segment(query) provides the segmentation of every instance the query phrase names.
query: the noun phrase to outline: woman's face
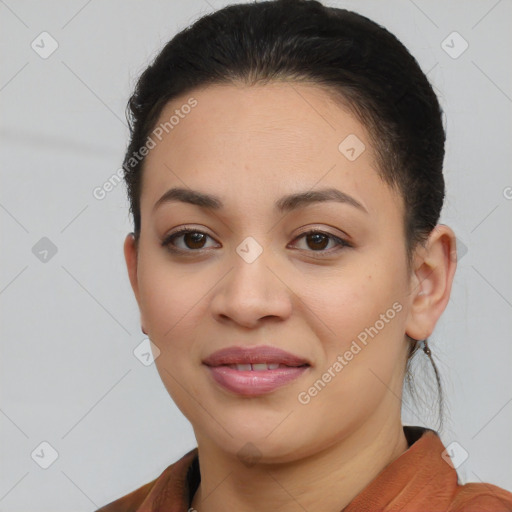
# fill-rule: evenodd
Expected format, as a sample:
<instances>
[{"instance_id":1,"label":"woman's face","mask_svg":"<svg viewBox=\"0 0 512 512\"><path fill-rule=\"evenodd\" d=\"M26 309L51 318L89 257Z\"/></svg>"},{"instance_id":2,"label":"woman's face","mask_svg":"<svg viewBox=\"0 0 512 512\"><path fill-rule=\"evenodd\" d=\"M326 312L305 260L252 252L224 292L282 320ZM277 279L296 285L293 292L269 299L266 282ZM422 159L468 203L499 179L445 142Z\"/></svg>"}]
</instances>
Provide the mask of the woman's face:
<instances>
[{"instance_id":1,"label":"woman's face","mask_svg":"<svg viewBox=\"0 0 512 512\"><path fill-rule=\"evenodd\" d=\"M157 125L174 120L153 139L156 144L146 157L141 197L141 232L135 266L132 239L126 239L127 260L144 330L161 352L154 362L169 393L193 427L198 439L231 454L253 452L269 462L293 460L322 450L363 428L377 431L384 423L399 422L403 376L408 347L404 337L411 280L407 271L402 200L377 174L374 153L365 127L318 88L307 84L275 83L250 87L229 85L210 86L173 101L163 111ZM235 351L231 358L210 359L220 349L267 346L296 355L295 361L263 351L253 361L284 365L276 369L252 365L247 356ZM217 197L217 208L194 204L165 194L174 187ZM317 193L332 189L326 200L283 199L296 194ZM193 233L168 238L185 226ZM311 229L320 233L303 235Z\"/></svg>"}]
</instances>

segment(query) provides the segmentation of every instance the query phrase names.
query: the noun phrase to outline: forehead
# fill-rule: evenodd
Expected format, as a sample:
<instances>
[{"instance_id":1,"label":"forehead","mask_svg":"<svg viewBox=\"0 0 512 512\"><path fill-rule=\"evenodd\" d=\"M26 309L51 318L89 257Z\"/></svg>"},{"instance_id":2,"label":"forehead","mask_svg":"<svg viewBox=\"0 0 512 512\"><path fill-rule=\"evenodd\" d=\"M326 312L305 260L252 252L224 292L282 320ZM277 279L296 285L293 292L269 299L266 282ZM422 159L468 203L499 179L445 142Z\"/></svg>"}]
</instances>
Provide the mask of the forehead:
<instances>
[{"instance_id":1,"label":"forehead","mask_svg":"<svg viewBox=\"0 0 512 512\"><path fill-rule=\"evenodd\" d=\"M322 88L309 84L286 82L272 82L265 85L244 86L231 84L215 85L195 90L171 101L163 109L156 126L165 127L165 122L174 117L174 122L179 121L162 136L173 144L173 154L181 160L195 159L206 156L210 158L223 155L245 155L245 159L254 158L271 160L275 159L301 162L318 161L318 156L326 153L334 161L340 156L339 143L348 135L355 135L362 141L368 139L366 129L340 102L336 102ZM198 103L188 114L183 114L178 120L176 116L192 98ZM160 144L149 156L148 161L165 148ZM373 156L371 148L366 144L367 151L366 158ZM198 153L191 155L189 149L194 145ZM236 142L244 142L242 147Z\"/></svg>"},{"instance_id":2,"label":"forehead","mask_svg":"<svg viewBox=\"0 0 512 512\"><path fill-rule=\"evenodd\" d=\"M154 204L171 185L216 192L249 205L276 196L317 187L333 186L358 197L364 205L366 196L393 193L378 176L375 156L367 130L348 109L321 88L314 85L293 82L273 82L269 84L252 86L234 85L215 85L195 90L168 103L163 110L156 124L159 137L152 136L156 144L145 159L141 204Z\"/></svg>"}]
</instances>

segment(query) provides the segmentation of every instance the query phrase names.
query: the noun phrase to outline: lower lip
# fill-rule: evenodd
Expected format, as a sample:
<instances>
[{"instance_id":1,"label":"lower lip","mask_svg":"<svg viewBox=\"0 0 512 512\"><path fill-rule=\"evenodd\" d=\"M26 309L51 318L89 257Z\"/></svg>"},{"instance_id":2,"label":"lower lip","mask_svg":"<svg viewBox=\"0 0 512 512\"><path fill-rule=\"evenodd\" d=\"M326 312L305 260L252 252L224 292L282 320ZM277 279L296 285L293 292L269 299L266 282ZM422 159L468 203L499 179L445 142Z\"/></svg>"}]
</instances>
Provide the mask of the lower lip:
<instances>
[{"instance_id":1,"label":"lower lip","mask_svg":"<svg viewBox=\"0 0 512 512\"><path fill-rule=\"evenodd\" d=\"M280 368L273 370L263 370L259 371L255 370L245 371L236 370L227 366L219 366L213 367L207 366L214 380L223 387L228 390L241 395L252 396L269 393L300 377L309 367L308 366Z\"/></svg>"}]
</instances>

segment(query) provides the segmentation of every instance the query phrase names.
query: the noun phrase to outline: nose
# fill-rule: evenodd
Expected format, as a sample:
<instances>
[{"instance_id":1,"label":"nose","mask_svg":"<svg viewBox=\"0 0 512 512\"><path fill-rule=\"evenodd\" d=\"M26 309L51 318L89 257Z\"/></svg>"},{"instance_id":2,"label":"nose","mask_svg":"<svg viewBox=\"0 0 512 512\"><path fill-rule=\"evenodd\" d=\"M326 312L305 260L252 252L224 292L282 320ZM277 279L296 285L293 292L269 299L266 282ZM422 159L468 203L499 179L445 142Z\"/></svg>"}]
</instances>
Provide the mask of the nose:
<instances>
[{"instance_id":1,"label":"nose","mask_svg":"<svg viewBox=\"0 0 512 512\"><path fill-rule=\"evenodd\" d=\"M236 254L232 259L233 265L231 269L215 289L215 294L211 302L212 313L219 322L232 322L248 328L253 328L259 325L263 319L284 320L291 315L293 293L286 281L286 277L274 259L266 256L271 252L264 250L257 258L252 261Z\"/></svg>"}]
</instances>

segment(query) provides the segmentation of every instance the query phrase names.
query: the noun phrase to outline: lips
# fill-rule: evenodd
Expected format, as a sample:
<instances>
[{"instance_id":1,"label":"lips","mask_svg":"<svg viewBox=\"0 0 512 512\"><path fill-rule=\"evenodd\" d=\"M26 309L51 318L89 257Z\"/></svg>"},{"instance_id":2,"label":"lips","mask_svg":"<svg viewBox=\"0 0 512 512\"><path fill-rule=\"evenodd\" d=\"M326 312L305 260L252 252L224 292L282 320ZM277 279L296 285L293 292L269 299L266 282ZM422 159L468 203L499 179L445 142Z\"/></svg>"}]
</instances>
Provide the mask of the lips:
<instances>
[{"instance_id":1,"label":"lips","mask_svg":"<svg viewBox=\"0 0 512 512\"><path fill-rule=\"evenodd\" d=\"M215 352L206 358L203 363L209 366L234 365L259 365L261 364L272 365L276 364L291 367L296 367L310 364L307 360L278 348L269 346L243 347L232 346ZM251 369L258 370L265 368L259 367Z\"/></svg>"},{"instance_id":2,"label":"lips","mask_svg":"<svg viewBox=\"0 0 512 512\"><path fill-rule=\"evenodd\" d=\"M203 361L214 381L224 389L239 395L250 396L255 396L269 393L300 377L310 367L310 363L305 359L280 349L269 346L259 346L255 347L231 347L214 352Z\"/></svg>"}]
</instances>

